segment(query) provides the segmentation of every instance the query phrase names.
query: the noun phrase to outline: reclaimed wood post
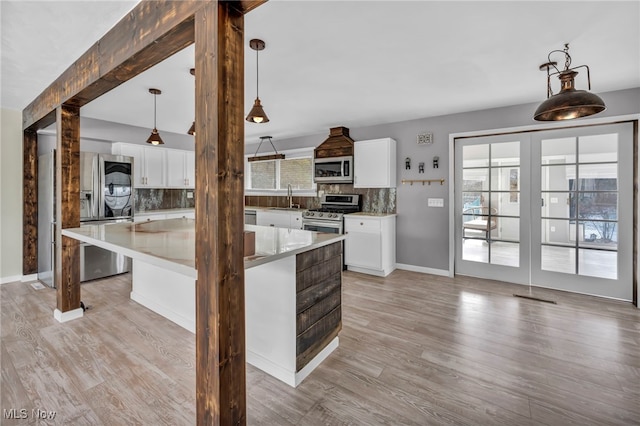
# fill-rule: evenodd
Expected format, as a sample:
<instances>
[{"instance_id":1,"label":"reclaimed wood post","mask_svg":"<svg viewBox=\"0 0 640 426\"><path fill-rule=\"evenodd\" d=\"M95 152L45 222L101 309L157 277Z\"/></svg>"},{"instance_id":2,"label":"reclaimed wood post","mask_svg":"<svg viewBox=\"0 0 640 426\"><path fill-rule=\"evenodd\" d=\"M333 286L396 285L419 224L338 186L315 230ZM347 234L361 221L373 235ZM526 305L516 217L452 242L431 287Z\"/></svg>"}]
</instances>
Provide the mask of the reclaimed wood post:
<instances>
[{"instance_id":1,"label":"reclaimed wood post","mask_svg":"<svg viewBox=\"0 0 640 426\"><path fill-rule=\"evenodd\" d=\"M195 207L196 211L196 404L198 425L220 424L226 425L246 424L246 386L243 237L244 221L244 52L243 40L244 20L242 12L234 10L232 2L211 2L196 13L195 23L196 139L195 143L196 163Z\"/></svg>"},{"instance_id":2,"label":"reclaimed wood post","mask_svg":"<svg viewBox=\"0 0 640 426\"><path fill-rule=\"evenodd\" d=\"M23 275L28 275L37 273L38 267L38 178L37 135L36 131L26 130L23 133L23 268Z\"/></svg>"},{"instance_id":3,"label":"reclaimed wood post","mask_svg":"<svg viewBox=\"0 0 640 426\"><path fill-rule=\"evenodd\" d=\"M57 290L56 318L60 321L65 321L63 314L80 308L80 244L78 240L62 236L61 231L65 228L80 227L80 120L79 107L63 105L56 109L57 142L56 147L56 218L57 224L55 233L56 237L56 258L54 271ZM80 311L73 316L82 316Z\"/></svg>"}]
</instances>

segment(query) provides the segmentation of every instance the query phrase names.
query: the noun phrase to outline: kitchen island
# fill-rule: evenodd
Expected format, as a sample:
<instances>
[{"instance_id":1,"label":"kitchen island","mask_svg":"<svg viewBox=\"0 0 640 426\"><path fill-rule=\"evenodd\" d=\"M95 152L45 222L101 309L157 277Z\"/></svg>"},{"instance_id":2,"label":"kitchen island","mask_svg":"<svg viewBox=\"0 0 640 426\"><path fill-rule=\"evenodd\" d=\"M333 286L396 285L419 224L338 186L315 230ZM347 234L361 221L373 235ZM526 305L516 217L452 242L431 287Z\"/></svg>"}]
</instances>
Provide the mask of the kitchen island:
<instances>
[{"instance_id":1,"label":"kitchen island","mask_svg":"<svg viewBox=\"0 0 640 426\"><path fill-rule=\"evenodd\" d=\"M255 255L245 257L246 362L295 387L338 346L338 333L341 328L341 259L343 235L281 228L246 225L245 230L255 232ZM62 230L63 235L131 257L133 269L131 299L195 333L195 281L197 277L195 266L195 223L193 219L182 218L143 222L88 226Z\"/></svg>"}]
</instances>

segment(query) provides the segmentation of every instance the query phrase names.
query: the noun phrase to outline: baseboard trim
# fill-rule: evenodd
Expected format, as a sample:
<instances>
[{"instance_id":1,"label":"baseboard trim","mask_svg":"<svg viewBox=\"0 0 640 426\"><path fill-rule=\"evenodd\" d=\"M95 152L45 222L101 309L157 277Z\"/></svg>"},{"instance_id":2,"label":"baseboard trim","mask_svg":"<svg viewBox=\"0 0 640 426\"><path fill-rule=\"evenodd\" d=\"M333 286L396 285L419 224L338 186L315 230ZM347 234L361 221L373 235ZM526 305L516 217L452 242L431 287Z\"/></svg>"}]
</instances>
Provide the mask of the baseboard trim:
<instances>
[{"instance_id":1,"label":"baseboard trim","mask_svg":"<svg viewBox=\"0 0 640 426\"><path fill-rule=\"evenodd\" d=\"M22 277L21 275L16 275L12 276L9 276L0 278L0 285L15 282L20 281Z\"/></svg>"},{"instance_id":2,"label":"baseboard trim","mask_svg":"<svg viewBox=\"0 0 640 426\"><path fill-rule=\"evenodd\" d=\"M61 312L58 308L54 310L54 317L58 322L62 323L83 317L83 308L78 308L73 310L65 312Z\"/></svg>"},{"instance_id":3,"label":"baseboard trim","mask_svg":"<svg viewBox=\"0 0 640 426\"><path fill-rule=\"evenodd\" d=\"M406 264L397 263L396 268L398 269L428 274L448 277L451 276L448 270L437 269L418 266Z\"/></svg>"},{"instance_id":4,"label":"baseboard trim","mask_svg":"<svg viewBox=\"0 0 640 426\"><path fill-rule=\"evenodd\" d=\"M36 272L35 274L23 275L21 279L22 282L29 282L38 280L38 275Z\"/></svg>"}]
</instances>

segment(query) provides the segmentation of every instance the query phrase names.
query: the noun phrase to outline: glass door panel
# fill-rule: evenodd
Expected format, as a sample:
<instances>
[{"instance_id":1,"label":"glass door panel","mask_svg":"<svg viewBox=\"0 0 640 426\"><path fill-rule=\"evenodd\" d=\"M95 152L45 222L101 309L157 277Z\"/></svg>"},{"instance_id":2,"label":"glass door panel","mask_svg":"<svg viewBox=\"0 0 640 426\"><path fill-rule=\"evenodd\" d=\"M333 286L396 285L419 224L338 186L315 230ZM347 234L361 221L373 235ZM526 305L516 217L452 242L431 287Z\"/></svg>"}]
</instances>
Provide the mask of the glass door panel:
<instances>
[{"instance_id":1,"label":"glass door panel","mask_svg":"<svg viewBox=\"0 0 640 426\"><path fill-rule=\"evenodd\" d=\"M633 170L634 164L633 127L630 122L505 135L457 139L455 143L455 273L461 274L627 300L631 300L633 291Z\"/></svg>"},{"instance_id":2,"label":"glass door panel","mask_svg":"<svg viewBox=\"0 0 640 426\"><path fill-rule=\"evenodd\" d=\"M532 199L540 199L541 208L534 210L533 223L539 222L540 234L532 233L532 284L564 290L630 300L632 296L632 276L633 148L631 123L537 132L532 137L532 161L538 161L532 167ZM619 236L619 229L627 230Z\"/></svg>"},{"instance_id":3,"label":"glass door panel","mask_svg":"<svg viewBox=\"0 0 640 426\"><path fill-rule=\"evenodd\" d=\"M521 192L528 179L528 166L521 166L522 149L528 149L523 144L521 135L508 135L504 136L472 138L456 141L455 157L456 167L456 187L461 189L456 198L456 273L493 278L500 276L514 282L528 282L528 231L523 234L522 226L527 223L522 216L528 214L528 199L523 203Z\"/></svg>"}]
</instances>

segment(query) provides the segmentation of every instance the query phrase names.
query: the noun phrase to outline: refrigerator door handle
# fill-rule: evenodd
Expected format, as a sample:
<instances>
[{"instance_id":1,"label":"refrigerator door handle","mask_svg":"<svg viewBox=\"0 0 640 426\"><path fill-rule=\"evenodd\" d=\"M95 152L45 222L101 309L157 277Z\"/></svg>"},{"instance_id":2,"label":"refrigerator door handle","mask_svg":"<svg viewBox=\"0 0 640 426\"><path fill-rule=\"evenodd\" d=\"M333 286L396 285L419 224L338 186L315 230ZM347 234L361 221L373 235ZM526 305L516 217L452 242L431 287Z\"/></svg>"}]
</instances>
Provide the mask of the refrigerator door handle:
<instances>
[{"instance_id":1,"label":"refrigerator door handle","mask_svg":"<svg viewBox=\"0 0 640 426\"><path fill-rule=\"evenodd\" d=\"M98 168L99 171L98 176L98 189L97 193L98 195L97 199L98 217L101 219L105 217L104 204L104 183L105 175L104 160L101 156L97 156Z\"/></svg>"}]
</instances>

